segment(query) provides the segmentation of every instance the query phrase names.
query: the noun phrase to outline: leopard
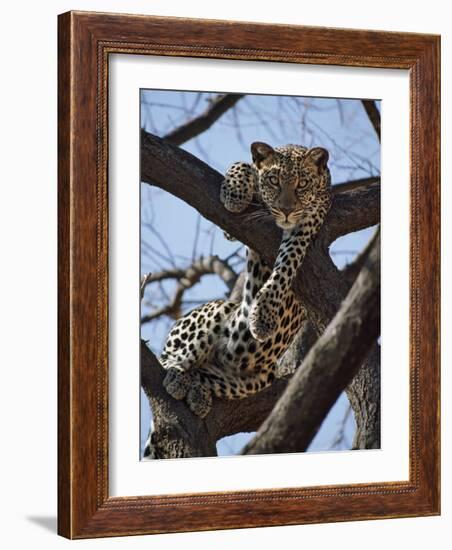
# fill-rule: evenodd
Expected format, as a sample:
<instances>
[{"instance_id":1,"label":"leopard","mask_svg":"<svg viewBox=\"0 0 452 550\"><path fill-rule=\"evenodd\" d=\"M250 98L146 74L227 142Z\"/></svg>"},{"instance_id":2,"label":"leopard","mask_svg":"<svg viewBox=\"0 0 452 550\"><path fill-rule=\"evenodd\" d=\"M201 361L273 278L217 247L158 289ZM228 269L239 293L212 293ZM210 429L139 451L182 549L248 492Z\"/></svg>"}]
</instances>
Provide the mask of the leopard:
<instances>
[{"instance_id":1,"label":"leopard","mask_svg":"<svg viewBox=\"0 0 452 550\"><path fill-rule=\"evenodd\" d=\"M307 317L307 311L292 290L292 284L310 245L322 226L332 203L331 177L328 165L329 152L323 147L308 147L292 144L276 147L263 142L253 142L251 146L251 162L235 162L227 169L220 188L220 200L224 208L234 214L241 214L254 204L258 204L283 232L275 263L270 266L253 248L247 248L245 276L241 299L238 303L225 299L211 301L192 310L177 320L168 335L159 360L166 371L163 383L166 392L176 400L185 400L192 413L202 419L209 415L214 399L244 399L270 386L278 376L277 365Z\"/></svg>"}]
</instances>

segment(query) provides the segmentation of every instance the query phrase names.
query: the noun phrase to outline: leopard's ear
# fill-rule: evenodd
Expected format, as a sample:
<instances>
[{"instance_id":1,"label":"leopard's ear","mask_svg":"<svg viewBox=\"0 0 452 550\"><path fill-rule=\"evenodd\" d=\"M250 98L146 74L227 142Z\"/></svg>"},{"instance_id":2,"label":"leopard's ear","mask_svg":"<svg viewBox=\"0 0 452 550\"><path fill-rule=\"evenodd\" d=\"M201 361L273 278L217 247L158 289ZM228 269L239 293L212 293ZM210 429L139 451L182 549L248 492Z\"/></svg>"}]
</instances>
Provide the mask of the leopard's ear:
<instances>
[{"instance_id":1,"label":"leopard's ear","mask_svg":"<svg viewBox=\"0 0 452 550\"><path fill-rule=\"evenodd\" d=\"M260 168L263 163L271 158L275 151L271 146L265 143L261 142L254 142L251 146L251 150L253 161L257 168Z\"/></svg>"},{"instance_id":2,"label":"leopard's ear","mask_svg":"<svg viewBox=\"0 0 452 550\"><path fill-rule=\"evenodd\" d=\"M328 162L329 158L329 154L327 150L321 147L315 147L308 150L305 157L307 161L311 162L317 166L321 168L325 168Z\"/></svg>"}]
</instances>

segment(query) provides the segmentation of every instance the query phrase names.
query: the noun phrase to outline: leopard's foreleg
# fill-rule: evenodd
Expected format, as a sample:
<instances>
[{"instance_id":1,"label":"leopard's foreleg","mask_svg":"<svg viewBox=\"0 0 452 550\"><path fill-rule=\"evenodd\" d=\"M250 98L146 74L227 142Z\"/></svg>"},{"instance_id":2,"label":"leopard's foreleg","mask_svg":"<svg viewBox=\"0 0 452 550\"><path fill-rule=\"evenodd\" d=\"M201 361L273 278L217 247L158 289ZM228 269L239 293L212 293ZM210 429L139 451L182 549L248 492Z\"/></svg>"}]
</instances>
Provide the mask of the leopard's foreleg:
<instances>
[{"instance_id":1,"label":"leopard's foreleg","mask_svg":"<svg viewBox=\"0 0 452 550\"><path fill-rule=\"evenodd\" d=\"M250 310L250 331L255 339L262 342L273 335L278 326L278 312L279 306L290 289L299 268L305 256L310 243L320 228L326 215L327 209L307 213L303 220L296 228L284 232L283 237L271 275L255 297Z\"/></svg>"}]
</instances>

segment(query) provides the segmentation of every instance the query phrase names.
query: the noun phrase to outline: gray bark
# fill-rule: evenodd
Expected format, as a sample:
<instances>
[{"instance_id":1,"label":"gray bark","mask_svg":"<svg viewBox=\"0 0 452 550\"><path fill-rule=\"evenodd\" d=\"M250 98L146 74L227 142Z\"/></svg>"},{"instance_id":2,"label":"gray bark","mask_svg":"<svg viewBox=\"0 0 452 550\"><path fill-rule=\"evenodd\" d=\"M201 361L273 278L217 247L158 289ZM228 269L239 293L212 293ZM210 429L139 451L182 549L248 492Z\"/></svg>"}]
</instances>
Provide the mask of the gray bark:
<instances>
[{"instance_id":1,"label":"gray bark","mask_svg":"<svg viewBox=\"0 0 452 550\"><path fill-rule=\"evenodd\" d=\"M381 388L380 357L380 346L375 342L366 360L354 378L346 389L346 393L353 410L357 429L354 435L352 449L379 449L381 445L381 410L380 406Z\"/></svg>"},{"instance_id":2,"label":"gray bark","mask_svg":"<svg viewBox=\"0 0 452 550\"><path fill-rule=\"evenodd\" d=\"M162 383L165 375L165 371L153 353L142 340L141 345L141 384L152 406L154 430L152 444L158 458L176 458L187 457L216 456L216 442L223 437L240 432L252 432L257 430L260 425L270 413L273 407L287 386L287 380L277 380L272 386L261 392L246 399L235 401L215 399L210 413L205 419L201 419L191 413L185 402L173 399L164 389Z\"/></svg>"}]
</instances>

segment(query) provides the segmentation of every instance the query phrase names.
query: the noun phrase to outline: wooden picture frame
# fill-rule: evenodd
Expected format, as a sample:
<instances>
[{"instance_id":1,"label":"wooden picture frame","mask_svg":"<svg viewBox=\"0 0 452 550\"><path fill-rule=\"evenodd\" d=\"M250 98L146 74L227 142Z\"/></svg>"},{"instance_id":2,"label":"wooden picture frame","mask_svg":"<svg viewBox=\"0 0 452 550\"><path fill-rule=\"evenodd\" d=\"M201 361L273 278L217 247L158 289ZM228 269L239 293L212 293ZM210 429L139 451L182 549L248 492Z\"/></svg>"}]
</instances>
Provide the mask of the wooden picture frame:
<instances>
[{"instance_id":1,"label":"wooden picture frame","mask_svg":"<svg viewBox=\"0 0 452 550\"><path fill-rule=\"evenodd\" d=\"M70 12L59 16L58 193L59 224L58 263L59 314L58 319L58 456L58 533L69 538L79 538L386 518L434 515L440 512L439 367L439 278L440 136L439 109L440 37L431 35L200 20L82 12ZM216 58L362 67L408 69L410 74L411 141L410 224L410 471L409 481L281 489L134 497L110 497L108 489L108 104L108 59L112 53Z\"/></svg>"}]
</instances>

